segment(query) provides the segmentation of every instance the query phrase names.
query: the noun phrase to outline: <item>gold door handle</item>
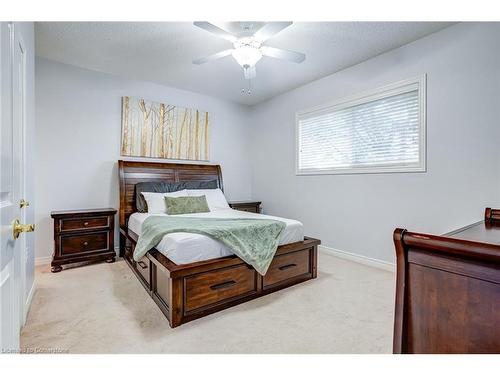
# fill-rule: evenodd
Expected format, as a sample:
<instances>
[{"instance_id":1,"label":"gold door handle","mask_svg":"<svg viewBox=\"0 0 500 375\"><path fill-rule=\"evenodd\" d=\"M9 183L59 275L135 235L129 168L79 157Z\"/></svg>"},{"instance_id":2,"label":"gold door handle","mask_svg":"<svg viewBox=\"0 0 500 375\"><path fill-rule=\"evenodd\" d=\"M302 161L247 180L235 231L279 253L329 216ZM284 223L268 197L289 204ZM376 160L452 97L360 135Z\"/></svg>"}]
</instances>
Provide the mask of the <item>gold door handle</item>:
<instances>
[{"instance_id":1,"label":"gold door handle","mask_svg":"<svg viewBox=\"0 0 500 375\"><path fill-rule=\"evenodd\" d=\"M23 199L21 199L19 203L20 208L24 208L29 206L30 204L30 202Z\"/></svg>"},{"instance_id":2,"label":"gold door handle","mask_svg":"<svg viewBox=\"0 0 500 375\"><path fill-rule=\"evenodd\" d=\"M35 224L20 224L19 220L15 219L12 223L13 227L12 232L14 240L18 238L20 233L25 232L33 232L35 229Z\"/></svg>"}]
</instances>

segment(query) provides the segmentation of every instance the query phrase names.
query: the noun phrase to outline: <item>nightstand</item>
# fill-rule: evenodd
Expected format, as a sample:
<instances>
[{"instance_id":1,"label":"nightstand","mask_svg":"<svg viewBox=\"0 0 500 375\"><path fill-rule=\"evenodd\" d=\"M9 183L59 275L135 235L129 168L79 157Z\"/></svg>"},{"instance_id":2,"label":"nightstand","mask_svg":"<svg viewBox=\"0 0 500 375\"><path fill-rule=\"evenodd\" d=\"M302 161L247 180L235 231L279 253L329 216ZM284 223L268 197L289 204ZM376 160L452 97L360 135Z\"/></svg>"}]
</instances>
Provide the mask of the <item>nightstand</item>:
<instances>
[{"instance_id":1,"label":"nightstand","mask_svg":"<svg viewBox=\"0 0 500 375\"><path fill-rule=\"evenodd\" d=\"M104 208L102 209L88 209L78 210L56 211L51 212L51 216L54 220L54 252L51 267L52 272L60 272L63 265L72 263L104 260L109 263L114 262L116 254L114 248L114 217L117 211L111 208Z\"/></svg>"},{"instance_id":2,"label":"nightstand","mask_svg":"<svg viewBox=\"0 0 500 375\"><path fill-rule=\"evenodd\" d=\"M233 209L237 210L250 212L259 213L261 212L261 202L259 201L237 201L233 202L228 202L230 207Z\"/></svg>"}]
</instances>

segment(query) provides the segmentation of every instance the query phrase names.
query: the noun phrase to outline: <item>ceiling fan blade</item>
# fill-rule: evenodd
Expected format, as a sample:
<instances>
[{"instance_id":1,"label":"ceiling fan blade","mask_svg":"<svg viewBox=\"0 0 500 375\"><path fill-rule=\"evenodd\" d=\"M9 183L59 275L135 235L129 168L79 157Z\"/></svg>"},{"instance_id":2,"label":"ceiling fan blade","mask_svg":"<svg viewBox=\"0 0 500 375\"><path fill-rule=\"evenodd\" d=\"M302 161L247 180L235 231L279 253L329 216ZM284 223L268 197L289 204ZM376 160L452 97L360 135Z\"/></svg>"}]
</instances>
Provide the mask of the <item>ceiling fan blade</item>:
<instances>
[{"instance_id":1,"label":"ceiling fan blade","mask_svg":"<svg viewBox=\"0 0 500 375\"><path fill-rule=\"evenodd\" d=\"M192 23L194 24L194 25L207 31L219 37L227 40L231 42L235 42L237 39L237 37L226 31L208 22L203 22L197 21Z\"/></svg>"},{"instance_id":2,"label":"ceiling fan blade","mask_svg":"<svg viewBox=\"0 0 500 375\"><path fill-rule=\"evenodd\" d=\"M281 49L267 46L261 46L261 50L264 56L266 56L297 63L300 63L304 61L306 57L305 54L298 52Z\"/></svg>"},{"instance_id":3,"label":"ceiling fan blade","mask_svg":"<svg viewBox=\"0 0 500 375\"><path fill-rule=\"evenodd\" d=\"M244 67L244 76L246 80L252 79L256 77L256 70L255 65L252 66Z\"/></svg>"},{"instance_id":4,"label":"ceiling fan blade","mask_svg":"<svg viewBox=\"0 0 500 375\"><path fill-rule=\"evenodd\" d=\"M193 60L193 64L199 65L202 64L207 63L205 62L216 60L222 58L226 56L231 55L233 49L229 49L214 54L206 57L200 58Z\"/></svg>"},{"instance_id":5,"label":"ceiling fan blade","mask_svg":"<svg viewBox=\"0 0 500 375\"><path fill-rule=\"evenodd\" d=\"M254 37L263 42L281 31L292 24L294 22L270 22L266 24L261 28L254 34Z\"/></svg>"}]
</instances>

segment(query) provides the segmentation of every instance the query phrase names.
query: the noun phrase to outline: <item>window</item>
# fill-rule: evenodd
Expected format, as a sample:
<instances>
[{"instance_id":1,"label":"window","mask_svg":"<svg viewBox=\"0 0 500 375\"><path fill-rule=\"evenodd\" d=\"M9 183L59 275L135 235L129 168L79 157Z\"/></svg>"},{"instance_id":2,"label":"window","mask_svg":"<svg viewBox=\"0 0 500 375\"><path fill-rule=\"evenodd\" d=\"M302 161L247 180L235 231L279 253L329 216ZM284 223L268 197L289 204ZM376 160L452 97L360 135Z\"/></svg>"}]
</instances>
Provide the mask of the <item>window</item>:
<instances>
[{"instance_id":1,"label":"window","mask_svg":"<svg viewBox=\"0 0 500 375\"><path fill-rule=\"evenodd\" d=\"M297 151L296 170L297 174L330 174L400 172L420 172L425 170L425 75L419 78L401 82L343 101L297 113Z\"/></svg>"}]
</instances>

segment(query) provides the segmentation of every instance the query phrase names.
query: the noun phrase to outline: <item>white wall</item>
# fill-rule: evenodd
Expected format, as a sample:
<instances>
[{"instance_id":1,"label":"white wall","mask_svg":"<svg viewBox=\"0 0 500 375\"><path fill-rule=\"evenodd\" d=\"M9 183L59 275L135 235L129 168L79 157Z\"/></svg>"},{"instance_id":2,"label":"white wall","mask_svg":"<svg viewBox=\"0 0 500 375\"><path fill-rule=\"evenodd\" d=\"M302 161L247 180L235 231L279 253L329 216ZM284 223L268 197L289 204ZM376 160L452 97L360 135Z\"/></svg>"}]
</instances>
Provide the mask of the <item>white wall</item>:
<instances>
[{"instance_id":1,"label":"white wall","mask_svg":"<svg viewBox=\"0 0 500 375\"><path fill-rule=\"evenodd\" d=\"M37 121L36 140L37 144L36 175L36 256L40 258L51 256L53 249L53 228L50 214L51 210L103 207L119 208L119 196L117 162L120 157L121 96L137 96L181 106L197 108L211 112L211 163L222 164L225 191L228 199L247 199L251 197L251 169L249 150L248 107L189 92L146 82L134 81L37 58L36 63L36 117Z\"/></svg>"},{"instance_id":2,"label":"white wall","mask_svg":"<svg viewBox=\"0 0 500 375\"><path fill-rule=\"evenodd\" d=\"M498 144L500 136L500 29L499 24L459 24L402 47L249 108L209 97L145 82L134 81L41 59L36 60L37 159L35 163L37 187L36 192L36 256L45 258L53 253L51 210L110 206L118 208L117 162L119 158L121 95L141 96L183 106L192 106L213 112L211 162L222 164L226 193L230 199L256 198L263 201L265 212L298 219L304 223L306 234L320 238L324 245L378 259L393 261L392 231L398 226L417 231L441 233L482 218L484 206L500 206L500 156ZM295 176L294 171L295 149L295 115L296 111L422 74L427 73L427 173L408 174Z\"/></svg>"},{"instance_id":3,"label":"white wall","mask_svg":"<svg viewBox=\"0 0 500 375\"><path fill-rule=\"evenodd\" d=\"M252 115L253 147L253 170L252 189L253 197L263 201L266 212L300 220L305 224L305 234L322 239L324 245L382 260L393 261L392 233L395 227L440 234L481 219L485 206L498 206L500 202L500 173L499 161L500 119L500 28L498 24L459 24L274 98L253 108ZM296 176L294 172L295 154L295 115L296 111L419 75L427 73L427 173L405 174Z\"/></svg>"}]
</instances>

